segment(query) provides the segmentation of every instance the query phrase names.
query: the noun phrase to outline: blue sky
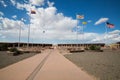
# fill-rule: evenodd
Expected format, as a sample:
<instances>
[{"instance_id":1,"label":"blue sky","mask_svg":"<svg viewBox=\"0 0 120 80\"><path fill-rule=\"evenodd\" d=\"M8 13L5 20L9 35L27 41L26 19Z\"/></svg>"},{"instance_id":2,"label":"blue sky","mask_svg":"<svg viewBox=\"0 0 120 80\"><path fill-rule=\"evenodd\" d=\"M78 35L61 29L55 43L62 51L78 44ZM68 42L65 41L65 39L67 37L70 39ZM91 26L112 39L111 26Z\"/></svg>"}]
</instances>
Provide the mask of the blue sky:
<instances>
[{"instance_id":1,"label":"blue sky","mask_svg":"<svg viewBox=\"0 0 120 80\"><path fill-rule=\"evenodd\" d=\"M91 43L98 42L105 42L106 39L108 43L118 42L120 39L120 24L119 20L120 16L120 11L119 9L120 5L120 0L1 0L0 3L0 41L6 42L18 42L19 29L22 27L21 42L27 42L28 33L29 24L31 29L30 42L34 42L43 43L41 42L50 43L84 43L82 42L87 43L93 42ZM84 27L84 35L80 34L78 34L78 40L76 40L76 32L72 32L72 29L77 26L76 14L84 15L84 19L79 20L79 22L78 26L80 27L80 32L82 27L82 26L81 22L86 21L87 23ZM107 28L109 34L105 34L105 22L107 21L115 25L115 27L111 29ZM35 10L37 14L30 14L30 9ZM30 18L31 16L31 21L29 20ZM95 23L98 22L98 24ZM42 32L45 31L45 33Z\"/></svg>"},{"instance_id":2,"label":"blue sky","mask_svg":"<svg viewBox=\"0 0 120 80\"><path fill-rule=\"evenodd\" d=\"M120 12L119 8L120 6L120 0L73 0L75 1L71 0L63 0L65 1L59 0L54 0L55 3L55 5L58 9L59 12L63 12L64 14L65 15L71 17L75 19L76 18L75 14L83 14L85 17L86 18L82 21L92 20L92 23L88 24L88 28L85 30L88 31L100 32L103 33L104 31L104 24L98 25L99 26L94 26L94 24L98 19L102 17L106 17L110 19L107 21L109 21L114 24L115 24L115 28L118 29L120 29L119 24L120 26L119 22L120 14L119 16ZM103 28L101 27L102 25L103 27ZM102 30L99 29L102 28ZM53 0L49 0L52 1L53 1ZM92 27L92 31L91 29Z\"/></svg>"}]
</instances>

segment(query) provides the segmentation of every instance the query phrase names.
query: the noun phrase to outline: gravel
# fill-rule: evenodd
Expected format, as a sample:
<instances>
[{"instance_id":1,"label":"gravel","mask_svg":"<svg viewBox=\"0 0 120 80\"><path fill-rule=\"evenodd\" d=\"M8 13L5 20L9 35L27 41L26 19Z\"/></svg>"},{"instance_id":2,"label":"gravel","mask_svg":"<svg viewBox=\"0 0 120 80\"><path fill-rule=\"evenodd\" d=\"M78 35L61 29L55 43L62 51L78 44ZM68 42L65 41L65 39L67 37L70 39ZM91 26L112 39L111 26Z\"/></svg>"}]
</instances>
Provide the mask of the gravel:
<instances>
[{"instance_id":1,"label":"gravel","mask_svg":"<svg viewBox=\"0 0 120 80\"><path fill-rule=\"evenodd\" d=\"M63 55L67 58L83 70L89 74L96 77L99 80L120 80L120 50L106 50L103 52L89 52L87 51L79 53L67 54Z\"/></svg>"},{"instance_id":2,"label":"gravel","mask_svg":"<svg viewBox=\"0 0 120 80\"><path fill-rule=\"evenodd\" d=\"M11 53L7 53L6 51L0 51L0 69L1 69L15 63L27 58L31 57L35 55L37 54L35 53L26 53L15 56L14 57Z\"/></svg>"}]
</instances>

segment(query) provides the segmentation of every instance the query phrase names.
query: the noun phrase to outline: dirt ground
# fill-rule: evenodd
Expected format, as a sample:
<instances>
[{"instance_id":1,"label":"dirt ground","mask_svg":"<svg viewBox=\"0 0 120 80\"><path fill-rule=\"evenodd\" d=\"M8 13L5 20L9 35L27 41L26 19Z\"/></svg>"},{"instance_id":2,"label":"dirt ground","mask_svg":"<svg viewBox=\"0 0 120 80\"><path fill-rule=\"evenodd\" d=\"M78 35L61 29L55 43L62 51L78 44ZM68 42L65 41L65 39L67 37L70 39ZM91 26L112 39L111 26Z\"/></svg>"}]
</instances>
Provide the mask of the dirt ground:
<instances>
[{"instance_id":1,"label":"dirt ground","mask_svg":"<svg viewBox=\"0 0 120 80\"><path fill-rule=\"evenodd\" d=\"M120 80L120 50L104 50L104 52L89 52L89 51L78 53L68 54L63 55L75 64L81 68L89 74L96 77L99 80Z\"/></svg>"},{"instance_id":2,"label":"dirt ground","mask_svg":"<svg viewBox=\"0 0 120 80\"><path fill-rule=\"evenodd\" d=\"M34 56L36 53L26 53L16 56L11 55L13 54L8 53L5 51L0 51L0 69L10 65L14 63L18 62L24 59Z\"/></svg>"}]
</instances>

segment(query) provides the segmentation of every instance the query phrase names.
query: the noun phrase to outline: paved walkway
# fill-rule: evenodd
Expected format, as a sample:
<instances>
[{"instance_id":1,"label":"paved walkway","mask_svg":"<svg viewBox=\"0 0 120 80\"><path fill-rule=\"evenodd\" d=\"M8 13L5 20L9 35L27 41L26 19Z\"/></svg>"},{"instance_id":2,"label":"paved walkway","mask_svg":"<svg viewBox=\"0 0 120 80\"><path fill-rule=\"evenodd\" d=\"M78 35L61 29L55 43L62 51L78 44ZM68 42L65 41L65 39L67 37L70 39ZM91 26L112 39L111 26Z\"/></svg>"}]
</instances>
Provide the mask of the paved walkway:
<instances>
[{"instance_id":1,"label":"paved walkway","mask_svg":"<svg viewBox=\"0 0 120 80\"><path fill-rule=\"evenodd\" d=\"M49 55L47 54L51 51L49 50L45 51L44 53L40 54L38 54L30 58L26 59L14 64L9 66L2 69L0 69L0 80L26 80L26 79L35 69L45 57L47 55Z\"/></svg>"},{"instance_id":2,"label":"paved walkway","mask_svg":"<svg viewBox=\"0 0 120 80\"><path fill-rule=\"evenodd\" d=\"M39 54L35 56L22 61L12 65L0 70L0 80L94 80L93 78L84 72L79 68L71 62L61 55L57 49L53 50L49 50L42 54Z\"/></svg>"}]
</instances>

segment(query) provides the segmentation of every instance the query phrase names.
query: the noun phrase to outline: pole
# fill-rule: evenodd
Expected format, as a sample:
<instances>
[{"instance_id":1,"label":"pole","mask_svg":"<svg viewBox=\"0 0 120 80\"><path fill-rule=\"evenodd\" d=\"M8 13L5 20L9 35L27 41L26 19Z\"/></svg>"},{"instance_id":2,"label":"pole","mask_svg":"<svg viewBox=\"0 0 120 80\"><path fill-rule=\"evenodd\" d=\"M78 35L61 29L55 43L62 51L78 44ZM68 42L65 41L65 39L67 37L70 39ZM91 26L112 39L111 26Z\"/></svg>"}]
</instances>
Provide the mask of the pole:
<instances>
[{"instance_id":1,"label":"pole","mask_svg":"<svg viewBox=\"0 0 120 80\"><path fill-rule=\"evenodd\" d=\"M29 43L30 37L30 25L31 23L30 23L29 22L28 33L28 38L27 49L29 47ZM31 22L31 13L30 14L29 18L30 22ZM30 8L30 10L31 10L31 9Z\"/></svg>"},{"instance_id":2,"label":"pole","mask_svg":"<svg viewBox=\"0 0 120 80\"><path fill-rule=\"evenodd\" d=\"M32 48L34 45L34 37L32 35ZM32 32L33 34L34 36L34 28Z\"/></svg>"},{"instance_id":3,"label":"pole","mask_svg":"<svg viewBox=\"0 0 120 80\"><path fill-rule=\"evenodd\" d=\"M29 47L29 43L30 35L30 25L29 23L28 32L28 38L27 49Z\"/></svg>"},{"instance_id":4,"label":"pole","mask_svg":"<svg viewBox=\"0 0 120 80\"><path fill-rule=\"evenodd\" d=\"M20 47L21 35L21 26L20 24L19 31L19 37L18 48Z\"/></svg>"},{"instance_id":5,"label":"pole","mask_svg":"<svg viewBox=\"0 0 120 80\"><path fill-rule=\"evenodd\" d=\"M82 33L83 41L82 39L83 45L84 48L84 28L83 30L84 24L82 24Z\"/></svg>"},{"instance_id":6,"label":"pole","mask_svg":"<svg viewBox=\"0 0 120 80\"><path fill-rule=\"evenodd\" d=\"M76 41L78 41L78 20L76 16L77 23L77 27L76 36ZM78 42L76 45L77 49L78 47Z\"/></svg>"},{"instance_id":7,"label":"pole","mask_svg":"<svg viewBox=\"0 0 120 80\"><path fill-rule=\"evenodd\" d=\"M105 31L106 41L104 42L107 42L107 36L108 32L106 22L105 24Z\"/></svg>"}]
</instances>

